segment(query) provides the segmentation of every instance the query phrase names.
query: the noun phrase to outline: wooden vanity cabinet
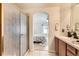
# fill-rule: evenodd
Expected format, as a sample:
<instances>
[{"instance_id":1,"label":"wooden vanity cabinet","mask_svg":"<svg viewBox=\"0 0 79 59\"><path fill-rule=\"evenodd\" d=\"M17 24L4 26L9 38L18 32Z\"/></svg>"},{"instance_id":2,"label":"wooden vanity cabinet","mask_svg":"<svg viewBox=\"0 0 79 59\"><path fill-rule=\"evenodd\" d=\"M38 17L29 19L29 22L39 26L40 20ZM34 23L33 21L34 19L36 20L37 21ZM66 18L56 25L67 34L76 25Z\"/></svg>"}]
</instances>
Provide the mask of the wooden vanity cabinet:
<instances>
[{"instance_id":1,"label":"wooden vanity cabinet","mask_svg":"<svg viewBox=\"0 0 79 59\"><path fill-rule=\"evenodd\" d=\"M59 56L66 56L66 43L62 42L64 41L59 40Z\"/></svg>"},{"instance_id":2,"label":"wooden vanity cabinet","mask_svg":"<svg viewBox=\"0 0 79 59\"><path fill-rule=\"evenodd\" d=\"M59 56L79 56L79 50L78 50L70 45L66 43L59 39L60 38L55 37L55 47L56 55Z\"/></svg>"},{"instance_id":3,"label":"wooden vanity cabinet","mask_svg":"<svg viewBox=\"0 0 79 59\"><path fill-rule=\"evenodd\" d=\"M79 50L77 50L77 56L79 56Z\"/></svg>"},{"instance_id":4,"label":"wooden vanity cabinet","mask_svg":"<svg viewBox=\"0 0 79 59\"><path fill-rule=\"evenodd\" d=\"M56 55L59 56L65 56L66 54L66 43L65 43L56 37L55 38L55 47Z\"/></svg>"},{"instance_id":5,"label":"wooden vanity cabinet","mask_svg":"<svg viewBox=\"0 0 79 59\"><path fill-rule=\"evenodd\" d=\"M59 53L59 39L55 37L55 53L58 57Z\"/></svg>"},{"instance_id":6,"label":"wooden vanity cabinet","mask_svg":"<svg viewBox=\"0 0 79 59\"><path fill-rule=\"evenodd\" d=\"M77 56L77 49L76 49L73 47L67 44L67 56Z\"/></svg>"}]
</instances>

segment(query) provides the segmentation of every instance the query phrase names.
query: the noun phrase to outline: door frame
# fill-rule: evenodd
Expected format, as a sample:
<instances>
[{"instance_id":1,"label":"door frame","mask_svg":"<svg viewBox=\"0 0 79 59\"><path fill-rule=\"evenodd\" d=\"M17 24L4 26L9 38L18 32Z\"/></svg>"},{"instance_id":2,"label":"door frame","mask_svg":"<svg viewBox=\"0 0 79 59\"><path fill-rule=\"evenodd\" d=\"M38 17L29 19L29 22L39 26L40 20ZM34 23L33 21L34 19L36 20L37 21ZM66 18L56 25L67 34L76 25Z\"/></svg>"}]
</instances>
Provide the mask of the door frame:
<instances>
[{"instance_id":1,"label":"door frame","mask_svg":"<svg viewBox=\"0 0 79 59\"><path fill-rule=\"evenodd\" d=\"M32 35L31 33L32 37L32 44L33 44L33 15L40 12L43 12L48 14L48 41L47 46L48 44L48 50L46 51L49 51L49 13L45 11L38 11L32 14ZM32 45L32 48L31 46L33 52L34 50L34 45Z\"/></svg>"},{"instance_id":2,"label":"door frame","mask_svg":"<svg viewBox=\"0 0 79 59\"><path fill-rule=\"evenodd\" d=\"M22 17L22 15L26 17L26 25L27 27L26 28L27 29L26 32L27 32L26 35L27 35L27 38L25 38L29 40L29 23L28 22L30 21L28 20L29 17L28 16L27 14L20 11L20 13L19 13L19 19L20 21L19 21L19 24L20 24L20 33L19 34L21 34L21 17ZM19 38L20 40L19 40L19 54L20 56L23 56L21 55L21 36L19 36ZM23 55L25 55L28 52L29 49L29 46L28 46L28 50L25 51L25 53ZM29 45L29 42L28 42L28 45ZM27 31L28 31L28 32Z\"/></svg>"},{"instance_id":3,"label":"door frame","mask_svg":"<svg viewBox=\"0 0 79 59\"><path fill-rule=\"evenodd\" d=\"M2 56L2 49L3 51L2 46L3 48L2 43L2 4L0 2L0 56Z\"/></svg>"}]
</instances>

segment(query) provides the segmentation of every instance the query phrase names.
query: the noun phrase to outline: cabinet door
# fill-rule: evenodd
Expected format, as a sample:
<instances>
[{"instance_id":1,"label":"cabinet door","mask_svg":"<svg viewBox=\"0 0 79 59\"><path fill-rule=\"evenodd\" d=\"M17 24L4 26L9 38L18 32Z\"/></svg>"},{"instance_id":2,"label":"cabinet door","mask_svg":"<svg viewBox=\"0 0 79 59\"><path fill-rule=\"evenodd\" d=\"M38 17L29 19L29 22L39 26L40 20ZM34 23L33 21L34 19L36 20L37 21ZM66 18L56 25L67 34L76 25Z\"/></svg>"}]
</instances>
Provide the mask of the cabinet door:
<instances>
[{"instance_id":1,"label":"cabinet door","mask_svg":"<svg viewBox=\"0 0 79 59\"><path fill-rule=\"evenodd\" d=\"M62 42L64 41L59 40L59 56L66 56L66 43Z\"/></svg>"},{"instance_id":2,"label":"cabinet door","mask_svg":"<svg viewBox=\"0 0 79 59\"><path fill-rule=\"evenodd\" d=\"M79 56L79 50L77 50L77 56Z\"/></svg>"},{"instance_id":3,"label":"cabinet door","mask_svg":"<svg viewBox=\"0 0 79 59\"><path fill-rule=\"evenodd\" d=\"M75 55L68 50L67 51L67 56L73 56Z\"/></svg>"},{"instance_id":4,"label":"cabinet door","mask_svg":"<svg viewBox=\"0 0 79 59\"><path fill-rule=\"evenodd\" d=\"M73 47L67 44L67 56L73 56L71 55L76 56L77 54L77 50Z\"/></svg>"},{"instance_id":5,"label":"cabinet door","mask_svg":"<svg viewBox=\"0 0 79 59\"><path fill-rule=\"evenodd\" d=\"M57 57L59 54L59 39L55 37L55 50Z\"/></svg>"}]
</instances>

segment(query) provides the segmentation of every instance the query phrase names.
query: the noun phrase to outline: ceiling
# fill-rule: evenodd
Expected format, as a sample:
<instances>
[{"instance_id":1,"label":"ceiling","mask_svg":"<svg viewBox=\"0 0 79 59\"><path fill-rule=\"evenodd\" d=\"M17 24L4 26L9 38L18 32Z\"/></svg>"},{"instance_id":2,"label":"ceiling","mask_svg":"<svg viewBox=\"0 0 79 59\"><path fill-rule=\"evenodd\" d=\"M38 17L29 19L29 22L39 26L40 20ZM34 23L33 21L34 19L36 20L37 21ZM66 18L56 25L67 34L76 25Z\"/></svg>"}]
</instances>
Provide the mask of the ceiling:
<instances>
[{"instance_id":1,"label":"ceiling","mask_svg":"<svg viewBox=\"0 0 79 59\"><path fill-rule=\"evenodd\" d=\"M13 4L20 8L22 12L27 13L33 12L31 11L34 10L36 7L36 9L39 8L39 9L42 8L55 7L60 7L62 9L67 9L71 7L71 6L75 4L74 2L74 4L70 3L15 3ZM34 9L33 10L33 8L34 8Z\"/></svg>"},{"instance_id":2,"label":"ceiling","mask_svg":"<svg viewBox=\"0 0 79 59\"><path fill-rule=\"evenodd\" d=\"M16 6L22 9L26 9L37 8L41 8L54 7L63 7L61 6L67 7L71 4L69 3L15 3Z\"/></svg>"}]
</instances>

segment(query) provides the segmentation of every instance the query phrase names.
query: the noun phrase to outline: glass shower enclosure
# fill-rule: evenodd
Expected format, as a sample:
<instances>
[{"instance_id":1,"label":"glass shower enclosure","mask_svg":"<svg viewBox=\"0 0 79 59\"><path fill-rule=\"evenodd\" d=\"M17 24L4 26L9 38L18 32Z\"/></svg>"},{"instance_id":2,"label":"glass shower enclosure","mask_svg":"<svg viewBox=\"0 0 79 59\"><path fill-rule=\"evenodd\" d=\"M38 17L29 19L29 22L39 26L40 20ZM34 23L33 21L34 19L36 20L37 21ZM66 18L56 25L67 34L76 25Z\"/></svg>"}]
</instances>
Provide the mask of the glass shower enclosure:
<instances>
[{"instance_id":1,"label":"glass shower enclosure","mask_svg":"<svg viewBox=\"0 0 79 59\"><path fill-rule=\"evenodd\" d=\"M6 18L6 20L4 22L4 51L3 55L6 56L21 56L25 55L26 52L29 48L29 41L28 34L29 30L28 32L28 25L29 27L28 22L28 16L24 15L26 14L20 13L19 12L17 13L13 16L10 18L12 19L8 18L7 17L9 16L5 15L8 16L3 19L5 19Z\"/></svg>"}]
</instances>

